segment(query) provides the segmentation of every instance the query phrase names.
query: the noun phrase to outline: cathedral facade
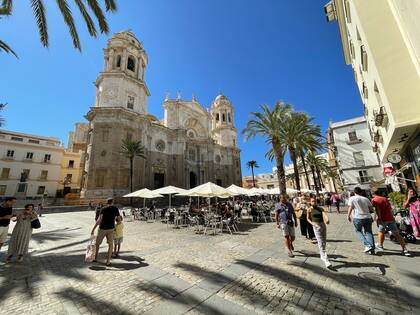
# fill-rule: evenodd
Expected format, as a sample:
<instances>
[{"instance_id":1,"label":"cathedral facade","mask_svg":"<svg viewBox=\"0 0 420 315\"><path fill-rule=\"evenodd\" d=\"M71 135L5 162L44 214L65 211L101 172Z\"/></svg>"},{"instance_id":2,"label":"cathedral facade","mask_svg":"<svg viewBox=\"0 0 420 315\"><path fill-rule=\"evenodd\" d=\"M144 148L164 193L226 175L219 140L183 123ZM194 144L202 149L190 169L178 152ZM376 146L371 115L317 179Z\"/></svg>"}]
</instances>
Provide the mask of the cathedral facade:
<instances>
[{"instance_id":1,"label":"cathedral facade","mask_svg":"<svg viewBox=\"0 0 420 315\"><path fill-rule=\"evenodd\" d=\"M131 32L115 33L104 50L105 66L96 81L96 99L86 116L89 122L82 192L82 197L118 196L129 192L130 172L129 159L121 153L122 139L140 140L145 149L145 159L135 157L134 162L133 190L144 188L154 189L169 185L172 185L188 189L209 181L225 187L231 184L241 185L241 174L240 151L237 145L237 131L234 126L234 113L232 105L226 96L220 95L216 97L208 111L193 96L192 100L172 99L167 98L163 101L164 119L160 120L147 112L147 99L150 94L145 81L145 74L148 58L142 45Z\"/></svg>"}]
</instances>

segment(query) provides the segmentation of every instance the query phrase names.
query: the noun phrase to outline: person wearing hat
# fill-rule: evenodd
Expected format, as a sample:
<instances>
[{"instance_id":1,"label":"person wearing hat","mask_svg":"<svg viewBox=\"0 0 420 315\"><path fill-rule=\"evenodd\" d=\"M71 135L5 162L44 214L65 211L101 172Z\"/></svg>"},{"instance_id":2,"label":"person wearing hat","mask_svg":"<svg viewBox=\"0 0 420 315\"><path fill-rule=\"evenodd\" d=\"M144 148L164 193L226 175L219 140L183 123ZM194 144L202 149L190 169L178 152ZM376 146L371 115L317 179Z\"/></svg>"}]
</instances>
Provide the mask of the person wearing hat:
<instances>
[{"instance_id":1,"label":"person wearing hat","mask_svg":"<svg viewBox=\"0 0 420 315\"><path fill-rule=\"evenodd\" d=\"M113 251L113 238L115 226L117 219L122 221L122 217L117 207L113 205L113 199L109 198L107 201L107 205L101 211L99 217L94 226L90 235L94 235L95 230L98 225L99 229L96 240L96 251L95 258L94 262L96 262L100 246L104 238L106 237L108 245L108 249L106 265L109 266Z\"/></svg>"}]
</instances>

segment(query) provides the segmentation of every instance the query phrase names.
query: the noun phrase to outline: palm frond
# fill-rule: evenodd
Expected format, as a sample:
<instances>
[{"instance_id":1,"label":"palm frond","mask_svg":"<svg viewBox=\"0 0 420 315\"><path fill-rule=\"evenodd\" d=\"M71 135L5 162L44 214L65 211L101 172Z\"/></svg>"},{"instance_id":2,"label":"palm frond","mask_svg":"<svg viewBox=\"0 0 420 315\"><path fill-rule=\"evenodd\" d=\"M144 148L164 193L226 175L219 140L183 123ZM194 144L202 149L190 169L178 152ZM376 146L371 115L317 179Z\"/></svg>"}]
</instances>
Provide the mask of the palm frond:
<instances>
[{"instance_id":1,"label":"palm frond","mask_svg":"<svg viewBox=\"0 0 420 315\"><path fill-rule=\"evenodd\" d=\"M130 158L135 158L133 157L137 156L141 158L146 158L145 153L145 149L143 145L142 146L141 141L137 141L129 139L123 139L122 142L121 149L121 153Z\"/></svg>"},{"instance_id":2,"label":"palm frond","mask_svg":"<svg viewBox=\"0 0 420 315\"><path fill-rule=\"evenodd\" d=\"M0 51L2 51L3 49L4 52L13 54L17 59L18 57L16 53L15 53L13 49L4 42L0 40Z\"/></svg>"},{"instance_id":3,"label":"palm frond","mask_svg":"<svg viewBox=\"0 0 420 315\"><path fill-rule=\"evenodd\" d=\"M5 15L7 16L12 14L13 2L12 0L2 0L0 8L0 15Z\"/></svg>"},{"instance_id":4,"label":"palm frond","mask_svg":"<svg viewBox=\"0 0 420 315\"><path fill-rule=\"evenodd\" d=\"M85 21L89 34L93 37L97 37L97 31L94 23L92 19L87 11L85 6L82 0L75 0L76 4L78 7Z\"/></svg>"},{"instance_id":5,"label":"palm frond","mask_svg":"<svg viewBox=\"0 0 420 315\"><path fill-rule=\"evenodd\" d=\"M117 11L117 6L115 0L105 0L106 11L109 12L107 11L113 12Z\"/></svg>"},{"instance_id":6,"label":"palm frond","mask_svg":"<svg viewBox=\"0 0 420 315\"><path fill-rule=\"evenodd\" d=\"M48 26L47 28L46 12L44 4L42 0L31 0L31 5L36 21L41 42L44 47L48 47L49 45Z\"/></svg>"},{"instance_id":7,"label":"palm frond","mask_svg":"<svg viewBox=\"0 0 420 315\"><path fill-rule=\"evenodd\" d=\"M100 29L101 33L103 33L108 34L109 30L109 28L106 19L100 6L97 0L87 0L87 2L89 6L92 10L97 19Z\"/></svg>"},{"instance_id":8,"label":"palm frond","mask_svg":"<svg viewBox=\"0 0 420 315\"><path fill-rule=\"evenodd\" d=\"M56 0L56 2L60 10L63 17L64 21L67 26L69 30L69 32L73 42L73 46L80 51L81 51L81 46L79 38L70 7L69 6L67 2L67 0Z\"/></svg>"}]
</instances>

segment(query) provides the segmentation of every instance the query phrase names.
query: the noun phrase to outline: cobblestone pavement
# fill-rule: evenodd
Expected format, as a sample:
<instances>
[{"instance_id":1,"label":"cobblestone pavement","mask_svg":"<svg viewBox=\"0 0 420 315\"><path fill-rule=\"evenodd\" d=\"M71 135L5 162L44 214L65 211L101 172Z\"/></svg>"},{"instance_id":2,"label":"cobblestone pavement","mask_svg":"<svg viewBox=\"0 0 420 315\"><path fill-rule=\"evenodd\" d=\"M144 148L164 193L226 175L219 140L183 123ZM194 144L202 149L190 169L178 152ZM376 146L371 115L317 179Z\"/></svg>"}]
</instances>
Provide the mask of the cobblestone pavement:
<instances>
[{"instance_id":1,"label":"cobblestone pavement","mask_svg":"<svg viewBox=\"0 0 420 315\"><path fill-rule=\"evenodd\" d=\"M410 245L414 258L402 257L398 246L389 241L385 242L386 251L375 256L364 254L363 249L345 215L331 214L332 222L328 227L328 253L334 267L333 271L325 269L319 259L316 245L299 236L295 242L296 258L288 258L283 248L280 235L273 223L242 224L240 233L211 235L196 234L194 230L185 228L177 229L162 223L125 222L124 240L120 259L114 259L111 267L104 266L105 243L102 247L100 261L94 264L84 264L84 251L93 222L93 212L49 214L41 218L42 228L34 232L30 247L30 253L23 263L4 264L5 247L0 254L0 314L237 314L420 314L420 280L420 245Z\"/></svg>"}]
</instances>

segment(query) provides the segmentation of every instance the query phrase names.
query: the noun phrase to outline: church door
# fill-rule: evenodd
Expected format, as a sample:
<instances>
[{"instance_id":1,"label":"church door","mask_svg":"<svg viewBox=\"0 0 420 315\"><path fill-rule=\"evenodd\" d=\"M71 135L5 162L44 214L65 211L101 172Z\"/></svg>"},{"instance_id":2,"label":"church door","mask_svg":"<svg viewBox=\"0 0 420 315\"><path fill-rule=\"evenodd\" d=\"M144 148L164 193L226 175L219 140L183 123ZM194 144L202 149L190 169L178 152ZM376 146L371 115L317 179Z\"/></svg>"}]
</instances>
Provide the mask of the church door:
<instances>
[{"instance_id":1,"label":"church door","mask_svg":"<svg viewBox=\"0 0 420 315\"><path fill-rule=\"evenodd\" d=\"M156 189L164 187L165 181L165 174L163 173L154 173L154 189Z\"/></svg>"},{"instance_id":2,"label":"church door","mask_svg":"<svg viewBox=\"0 0 420 315\"><path fill-rule=\"evenodd\" d=\"M195 173L194 172L190 172L190 189L196 187L197 185L197 177Z\"/></svg>"}]
</instances>

